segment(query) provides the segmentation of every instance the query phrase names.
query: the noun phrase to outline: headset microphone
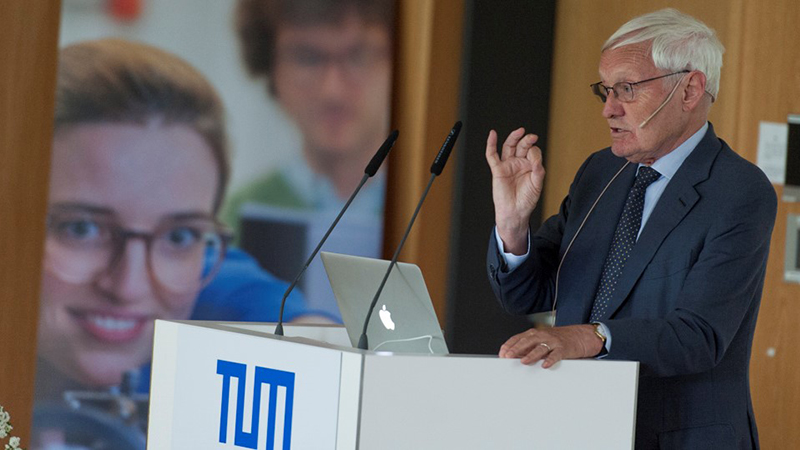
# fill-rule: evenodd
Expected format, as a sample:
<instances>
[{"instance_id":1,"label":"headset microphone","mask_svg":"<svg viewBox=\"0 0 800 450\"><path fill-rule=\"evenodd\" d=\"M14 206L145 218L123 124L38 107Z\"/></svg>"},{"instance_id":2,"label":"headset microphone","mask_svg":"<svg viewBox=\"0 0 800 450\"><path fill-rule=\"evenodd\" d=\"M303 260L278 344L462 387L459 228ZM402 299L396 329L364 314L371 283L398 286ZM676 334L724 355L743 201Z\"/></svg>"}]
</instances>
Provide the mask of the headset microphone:
<instances>
[{"instance_id":1,"label":"headset microphone","mask_svg":"<svg viewBox=\"0 0 800 450\"><path fill-rule=\"evenodd\" d=\"M685 77L685 75L673 88L669 95L663 103L647 118L639 125L640 129L644 127L652 118L656 116L656 114L662 110L671 99L675 93L678 87Z\"/></svg>"}]
</instances>

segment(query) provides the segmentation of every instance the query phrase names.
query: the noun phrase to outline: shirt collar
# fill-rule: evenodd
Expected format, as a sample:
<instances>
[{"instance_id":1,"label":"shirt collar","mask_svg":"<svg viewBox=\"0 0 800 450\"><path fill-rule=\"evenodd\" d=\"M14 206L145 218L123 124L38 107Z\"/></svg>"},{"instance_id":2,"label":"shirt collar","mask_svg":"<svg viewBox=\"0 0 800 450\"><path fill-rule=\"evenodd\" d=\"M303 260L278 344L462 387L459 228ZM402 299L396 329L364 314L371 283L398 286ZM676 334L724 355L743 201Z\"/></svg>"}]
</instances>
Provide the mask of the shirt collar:
<instances>
[{"instance_id":1,"label":"shirt collar","mask_svg":"<svg viewBox=\"0 0 800 450\"><path fill-rule=\"evenodd\" d=\"M707 121L700 129L675 149L657 160L650 166L661 174L661 175L669 180L673 177L685 160L696 147L705 135L709 126ZM643 165L639 163L639 168Z\"/></svg>"}]
</instances>

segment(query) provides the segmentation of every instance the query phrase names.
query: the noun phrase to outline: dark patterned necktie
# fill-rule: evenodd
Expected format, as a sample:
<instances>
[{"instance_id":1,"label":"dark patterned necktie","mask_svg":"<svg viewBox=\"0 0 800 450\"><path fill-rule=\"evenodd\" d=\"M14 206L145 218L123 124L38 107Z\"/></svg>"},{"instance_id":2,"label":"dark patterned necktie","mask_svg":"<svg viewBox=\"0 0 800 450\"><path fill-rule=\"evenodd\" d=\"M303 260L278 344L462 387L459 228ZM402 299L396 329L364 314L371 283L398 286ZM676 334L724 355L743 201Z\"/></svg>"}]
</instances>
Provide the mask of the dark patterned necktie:
<instances>
[{"instance_id":1,"label":"dark patterned necktie","mask_svg":"<svg viewBox=\"0 0 800 450\"><path fill-rule=\"evenodd\" d=\"M616 228L611 247L604 264L600 282L597 291L590 318L590 322L596 322L602 317L614 292L617 281L636 242L638 233L641 226L645 192L648 186L659 178L660 174L655 170L646 166L641 166L637 174L633 185L630 190L623 210Z\"/></svg>"}]
</instances>

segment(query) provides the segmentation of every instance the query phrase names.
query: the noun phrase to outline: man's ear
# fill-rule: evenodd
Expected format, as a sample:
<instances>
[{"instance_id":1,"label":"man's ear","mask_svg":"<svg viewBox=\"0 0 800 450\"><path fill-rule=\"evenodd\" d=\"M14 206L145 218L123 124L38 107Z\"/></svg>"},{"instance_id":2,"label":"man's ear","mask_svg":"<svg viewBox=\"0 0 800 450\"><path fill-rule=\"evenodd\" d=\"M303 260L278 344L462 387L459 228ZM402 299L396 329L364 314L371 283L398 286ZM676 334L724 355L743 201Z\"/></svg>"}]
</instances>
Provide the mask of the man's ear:
<instances>
[{"instance_id":1,"label":"man's ear","mask_svg":"<svg viewBox=\"0 0 800 450\"><path fill-rule=\"evenodd\" d=\"M705 74L698 70L694 70L687 75L687 85L683 93L682 99L683 109L686 111L690 111L696 108L700 103L705 93L706 83L706 78Z\"/></svg>"}]
</instances>

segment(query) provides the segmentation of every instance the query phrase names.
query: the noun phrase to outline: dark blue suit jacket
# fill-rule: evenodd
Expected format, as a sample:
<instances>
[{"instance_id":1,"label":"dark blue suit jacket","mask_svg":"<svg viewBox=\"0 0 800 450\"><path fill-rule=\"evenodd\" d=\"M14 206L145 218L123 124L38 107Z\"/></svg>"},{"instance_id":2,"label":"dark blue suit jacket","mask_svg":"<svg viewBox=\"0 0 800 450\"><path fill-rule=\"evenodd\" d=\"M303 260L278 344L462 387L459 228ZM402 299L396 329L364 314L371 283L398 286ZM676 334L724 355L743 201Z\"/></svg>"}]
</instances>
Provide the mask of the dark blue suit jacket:
<instances>
[{"instance_id":1,"label":"dark blue suit jacket","mask_svg":"<svg viewBox=\"0 0 800 450\"><path fill-rule=\"evenodd\" d=\"M608 326L613 341L607 358L640 361L636 441L637 448L715 449L758 448L758 439L750 396L748 366L777 204L775 191L761 170L733 152L710 128L668 184L646 224L626 264L602 322ZM591 155L579 170L558 214L548 219L531 238L530 256L520 267L508 273L492 235L487 264L492 287L502 306L510 313L525 314L550 310L553 306L556 272L559 261L587 212L604 187L625 162L606 149ZM556 326L587 323L606 255L637 166L631 163L608 188L565 257L559 278Z\"/></svg>"}]
</instances>

